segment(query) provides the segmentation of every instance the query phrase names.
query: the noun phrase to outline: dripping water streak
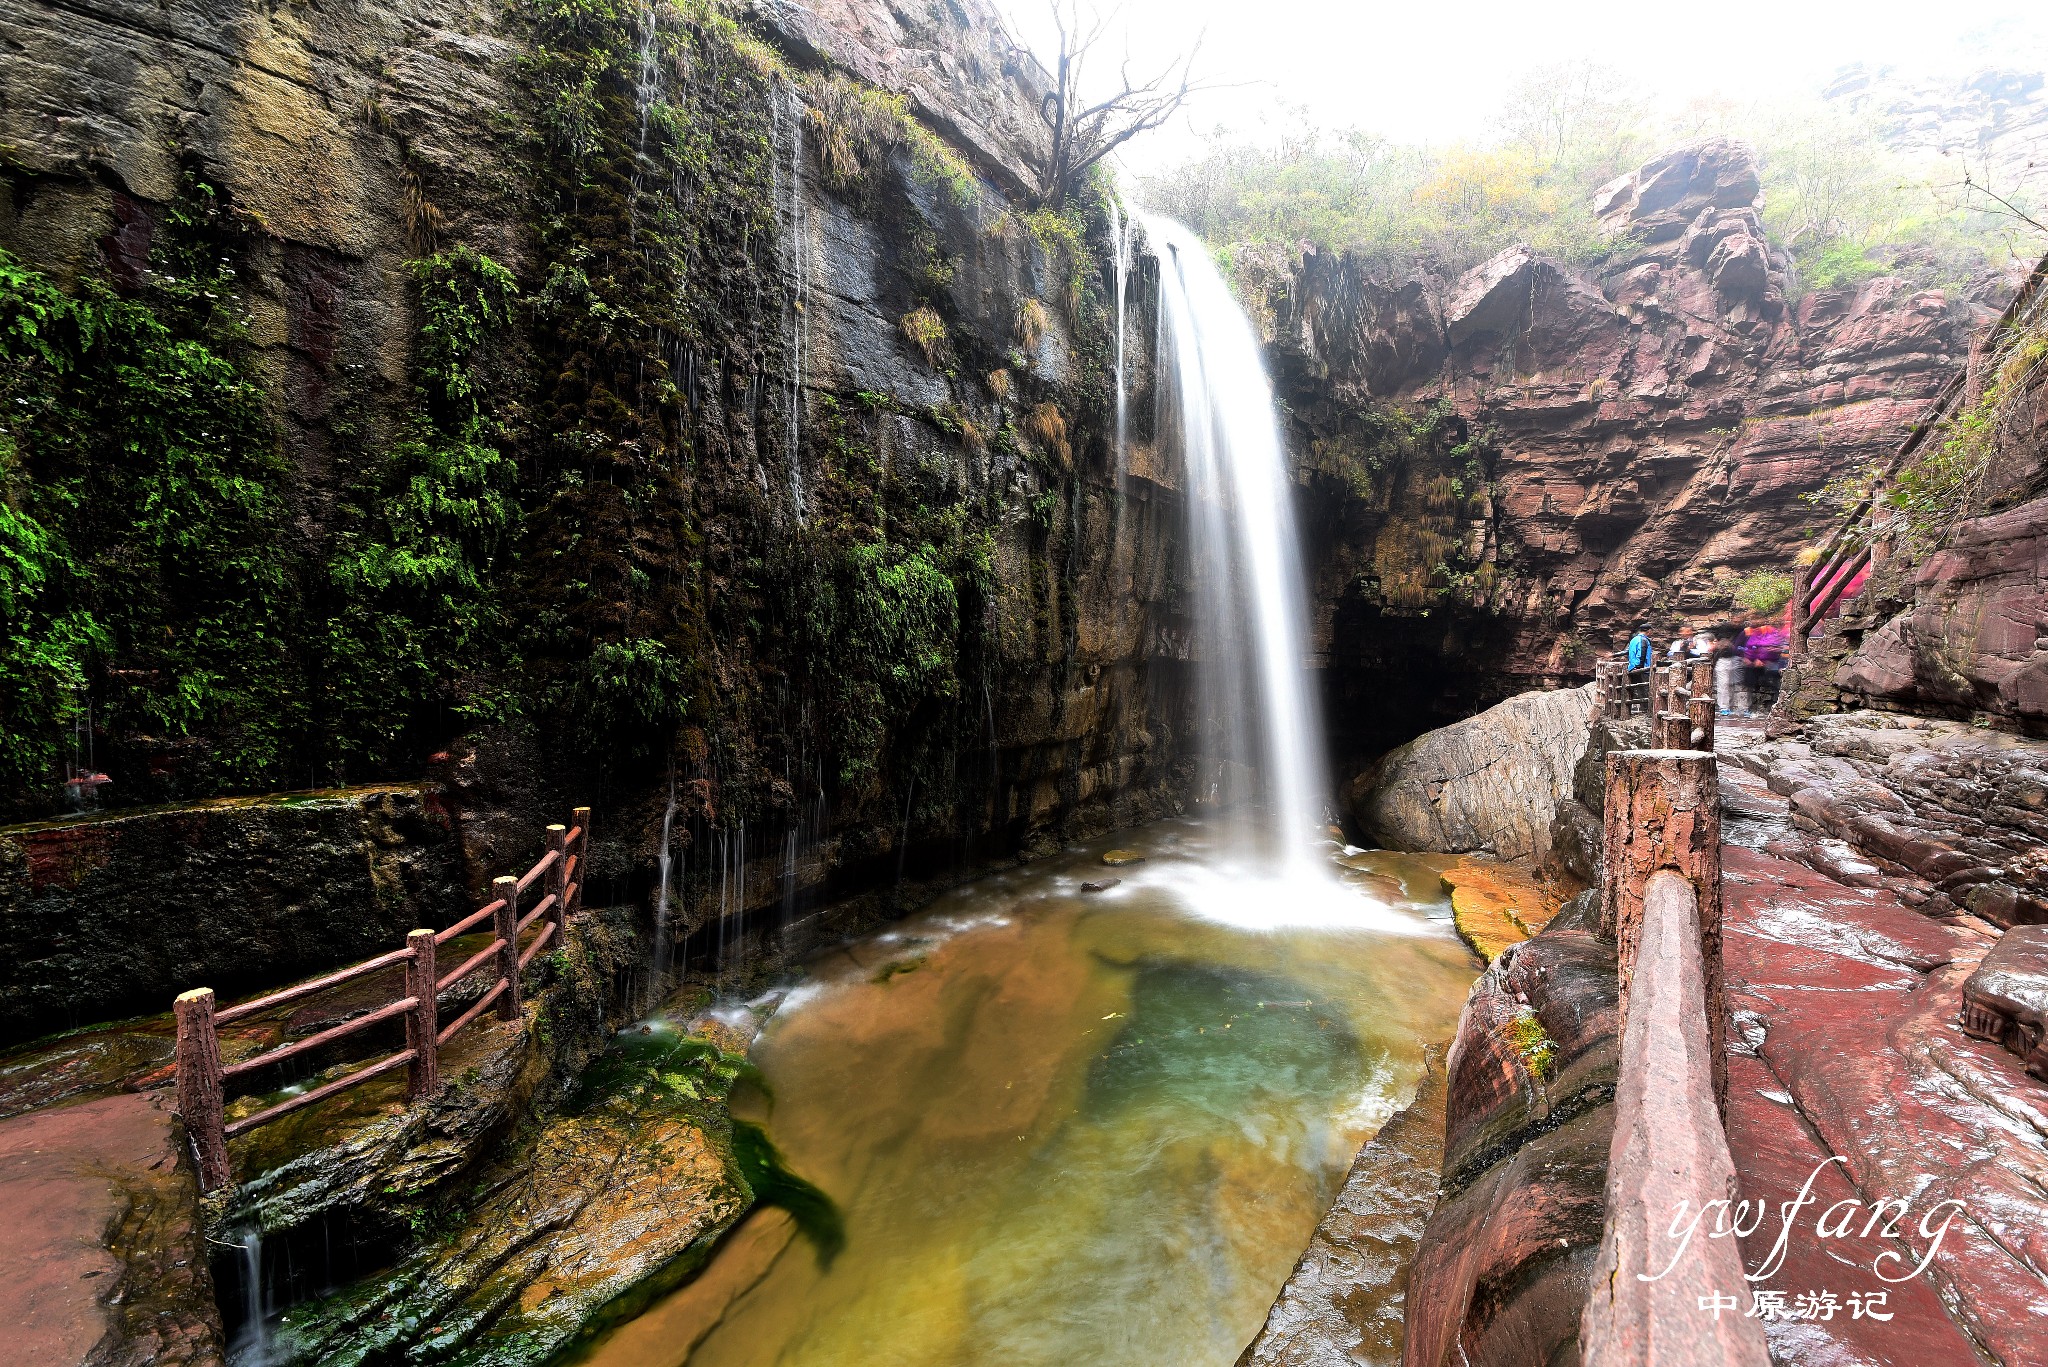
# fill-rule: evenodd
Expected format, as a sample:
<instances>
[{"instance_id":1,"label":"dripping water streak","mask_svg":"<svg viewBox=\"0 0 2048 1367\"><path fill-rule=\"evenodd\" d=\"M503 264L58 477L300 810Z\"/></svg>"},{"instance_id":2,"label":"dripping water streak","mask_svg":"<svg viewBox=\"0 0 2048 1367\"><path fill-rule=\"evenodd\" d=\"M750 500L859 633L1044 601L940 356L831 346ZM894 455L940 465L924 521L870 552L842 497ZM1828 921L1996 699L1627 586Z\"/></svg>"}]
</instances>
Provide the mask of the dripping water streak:
<instances>
[{"instance_id":1,"label":"dripping water streak","mask_svg":"<svg viewBox=\"0 0 2048 1367\"><path fill-rule=\"evenodd\" d=\"M809 267L809 229L802 175L804 107L793 83L787 85L789 144L785 238L785 306L787 347L786 400L786 456L793 511L800 526L806 521L807 511L801 457L801 418L807 326ZM783 123L783 99L775 100L777 127Z\"/></svg>"},{"instance_id":2,"label":"dripping water streak","mask_svg":"<svg viewBox=\"0 0 2048 1367\"><path fill-rule=\"evenodd\" d=\"M270 1306L263 1275L262 1233L259 1226L252 1224L240 1230L238 1239L242 1260L243 1298L243 1322L229 1351L232 1367L272 1367L275 1349L271 1335Z\"/></svg>"},{"instance_id":3,"label":"dripping water streak","mask_svg":"<svg viewBox=\"0 0 2048 1367\"><path fill-rule=\"evenodd\" d=\"M672 869L672 832L676 806L676 785L674 773L670 773L658 858L658 884L655 896L654 935L651 990L656 1004L661 999L669 971L669 944L667 927Z\"/></svg>"}]
</instances>

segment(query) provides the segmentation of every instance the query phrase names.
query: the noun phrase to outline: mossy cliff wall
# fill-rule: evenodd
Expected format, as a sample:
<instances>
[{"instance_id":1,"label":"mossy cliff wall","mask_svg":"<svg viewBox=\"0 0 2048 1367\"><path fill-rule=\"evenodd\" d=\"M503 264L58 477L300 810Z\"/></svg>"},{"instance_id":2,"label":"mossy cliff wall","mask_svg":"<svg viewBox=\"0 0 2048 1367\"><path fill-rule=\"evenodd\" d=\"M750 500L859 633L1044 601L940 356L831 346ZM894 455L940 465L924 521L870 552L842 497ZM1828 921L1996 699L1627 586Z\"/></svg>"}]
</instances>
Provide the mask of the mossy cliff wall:
<instances>
[{"instance_id":1,"label":"mossy cliff wall","mask_svg":"<svg viewBox=\"0 0 2048 1367\"><path fill-rule=\"evenodd\" d=\"M62 811L69 774L103 770L113 805L430 775L447 782L476 868L509 862L569 800L597 805L616 872L645 879L665 816L701 906L780 905L949 867L1166 809L1176 795L1184 686L1175 653L1178 507L1168 481L1118 473L1111 387L1113 288L1107 202L1092 188L1065 217L1024 207L1039 80L983 6L860 3L805 9L710 0L134 5L0 1L0 601L0 784L18 818ZM711 894L719 858L753 868L742 893ZM1150 329L1131 327L1137 375Z\"/></svg>"}]
</instances>

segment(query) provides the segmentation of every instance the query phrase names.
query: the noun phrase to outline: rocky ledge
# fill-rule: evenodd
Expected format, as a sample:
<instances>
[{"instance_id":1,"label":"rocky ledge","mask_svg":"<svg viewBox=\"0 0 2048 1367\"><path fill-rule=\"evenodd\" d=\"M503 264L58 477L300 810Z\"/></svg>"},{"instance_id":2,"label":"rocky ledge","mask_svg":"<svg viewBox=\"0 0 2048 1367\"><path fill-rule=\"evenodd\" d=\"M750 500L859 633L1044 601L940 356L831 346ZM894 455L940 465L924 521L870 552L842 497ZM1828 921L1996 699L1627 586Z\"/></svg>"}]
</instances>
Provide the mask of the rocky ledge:
<instances>
[{"instance_id":1,"label":"rocky ledge","mask_svg":"<svg viewBox=\"0 0 2048 1367\"><path fill-rule=\"evenodd\" d=\"M1961 723L1873 712L1811 717L1796 734L1769 741L1754 733L1732 737L1725 756L1765 781L1772 793L1788 800L1786 823L1772 826L1769 804L1750 812L1736 796L1730 839L1805 864L1845 884L1888 889L1925 914L1943 918L1970 917L1997 927L2048 922L2048 744Z\"/></svg>"}]
</instances>

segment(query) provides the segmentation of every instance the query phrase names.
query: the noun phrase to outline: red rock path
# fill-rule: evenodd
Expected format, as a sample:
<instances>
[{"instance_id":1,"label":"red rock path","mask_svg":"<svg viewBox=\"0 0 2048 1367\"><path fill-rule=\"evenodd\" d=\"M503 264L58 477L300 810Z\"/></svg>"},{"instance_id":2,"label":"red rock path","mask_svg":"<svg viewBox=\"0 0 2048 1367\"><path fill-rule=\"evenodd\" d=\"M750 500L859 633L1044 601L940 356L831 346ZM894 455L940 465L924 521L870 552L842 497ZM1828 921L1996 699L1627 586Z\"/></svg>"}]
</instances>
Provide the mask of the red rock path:
<instances>
[{"instance_id":1,"label":"red rock path","mask_svg":"<svg viewBox=\"0 0 2048 1367\"><path fill-rule=\"evenodd\" d=\"M1832 1316L1769 1324L1774 1358L1800 1364L1944 1367L1990 1360L2008 1367L2048 1367L2048 1085L2026 1077L2016 1057L1963 1035L1956 1023L1961 983L1988 946L1985 937L1917 915L1883 890L1844 887L1807 867L1733 845L1725 847L1726 911L1725 956L1733 1029L1728 1124L1743 1198L1767 1200L1770 1215L1743 1247L1749 1267L1759 1268L1779 1234L1781 1202L1792 1201L1816 1166L1837 1155L1795 1225L1784 1267L1757 1287L1784 1292L1789 1307L1802 1292L1833 1291L1839 1303ZM1816 1237L1815 1221L1839 1200L1861 1199L1852 1227L1861 1235L1872 1199L1911 1201L1901 1240ZM1871 1271L1872 1259L1889 1249L1907 1259L1885 1263L1893 1277L1915 1266L1932 1240L1920 1235L1920 1221L1937 1203L1953 1198L1963 1206L1924 1276L1890 1286ZM1783 805L1755 777L1726 762L1720 772L1732 802ZM1890 1321L1853 1318L1847 1296L1885 1290Z\"/></svg>"},{"instance_id":2,"label":"red rock path","mask_svg":"<svg viewBox=\"0 0 2048 1367\"><path fill-rule=\"evenodd\" d=\"M57 1366L80 1363L116 1329L107 1302L126 1271L109 1238L129 1208L136 1188L151 1185L176 1165L165 1093L119 1095L29 1113L0 1122L0 1326L0 1362ZM150 1361L157 1356L151 1347L131 1345Z\"/></svg>"}]
</instances>

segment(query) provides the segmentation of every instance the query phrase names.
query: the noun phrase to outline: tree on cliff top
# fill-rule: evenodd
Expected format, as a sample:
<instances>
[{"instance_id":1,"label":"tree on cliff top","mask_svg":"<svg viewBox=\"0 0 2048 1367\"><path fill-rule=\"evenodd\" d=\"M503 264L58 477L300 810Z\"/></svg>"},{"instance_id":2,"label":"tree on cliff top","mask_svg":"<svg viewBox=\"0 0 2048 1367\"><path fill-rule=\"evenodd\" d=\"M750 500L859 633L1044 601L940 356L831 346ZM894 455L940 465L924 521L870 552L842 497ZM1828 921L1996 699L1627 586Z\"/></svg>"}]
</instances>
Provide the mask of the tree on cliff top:
<instances>
[{"instance_id":1,"label":"tree on cliff top","mask_svg":"<svg viewBox=\"0 0 2048 1367\"><path fill-rule=\"evenodd\" d=\"M1042 96L1039 113L1051 136L1049 152L1038 170L1040 206L1058 211L1088 171L1133 138L1166 124L1194 94L1211 87L1195 79L1194 70L1201 43L1199 36L1188 52L1148 79L1132 77L1128 55L1120 65L1116 93L1090 104L1082 92L1087 62L1101 44L1110 15L1082 11L1080 0L1055 0L1049 9L1059 37L1053 89Z\"/></svg>"}]
</instances>

